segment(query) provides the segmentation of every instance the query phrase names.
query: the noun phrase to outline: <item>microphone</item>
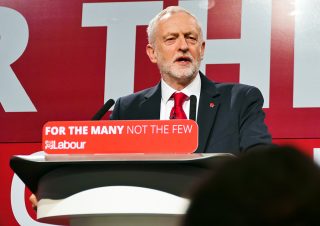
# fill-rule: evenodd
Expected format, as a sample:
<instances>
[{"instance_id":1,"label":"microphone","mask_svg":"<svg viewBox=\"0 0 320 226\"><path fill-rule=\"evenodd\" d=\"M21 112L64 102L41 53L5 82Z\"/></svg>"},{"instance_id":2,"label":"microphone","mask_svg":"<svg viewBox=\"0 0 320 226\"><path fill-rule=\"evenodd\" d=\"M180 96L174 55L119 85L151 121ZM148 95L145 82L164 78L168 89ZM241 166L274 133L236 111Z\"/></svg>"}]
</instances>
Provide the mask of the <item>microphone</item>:
<instances>
[{"instance_id":1,"label":"microphone","mask_svg":"<svg viewBox=\"0 0 320 226\"><path fill-rule=\"evenodd\" d=\"M115 101L113 99L109 99L102 107L92 118L91 120L100 120L113 105L114 105Z\"/></svg>"},{"instance_id":2,"label":"microphone","mask_svg":"<svg viewBox=\"0 0 320 226\"><path fill-rule=\"evenodd\" d=\"M190 98L190 106L189 119L196 121L196 117L197 103L197 97L195 95L191 95Z\"/></svg>"}]
</instances>

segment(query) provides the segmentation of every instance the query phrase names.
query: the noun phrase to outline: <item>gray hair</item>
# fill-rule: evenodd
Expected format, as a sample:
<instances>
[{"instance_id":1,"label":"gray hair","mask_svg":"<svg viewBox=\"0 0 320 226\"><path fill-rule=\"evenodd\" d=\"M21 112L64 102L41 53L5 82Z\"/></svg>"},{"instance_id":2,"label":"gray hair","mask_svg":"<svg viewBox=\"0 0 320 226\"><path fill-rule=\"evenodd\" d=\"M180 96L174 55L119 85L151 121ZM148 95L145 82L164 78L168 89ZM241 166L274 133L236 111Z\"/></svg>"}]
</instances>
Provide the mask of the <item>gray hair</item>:
<instances>
[{"instance_id":1,"label":"gray hair","mask_svg":"<svg viewBox=\"0 0 320 226\"><path fill-rule=\"evenodd\" d=\"M170 6L163 10L159 13L150 21L148 26L147 29L148 41L150 44L154 44L155 39L154 35L157 24L161 18L167 14L173 14L181 12L183 12L193 17L195 20L200 30L201 40L203 37L202 28L201 24L195 16L187 10L179 6Z\"/></svg>"}]
</instances>

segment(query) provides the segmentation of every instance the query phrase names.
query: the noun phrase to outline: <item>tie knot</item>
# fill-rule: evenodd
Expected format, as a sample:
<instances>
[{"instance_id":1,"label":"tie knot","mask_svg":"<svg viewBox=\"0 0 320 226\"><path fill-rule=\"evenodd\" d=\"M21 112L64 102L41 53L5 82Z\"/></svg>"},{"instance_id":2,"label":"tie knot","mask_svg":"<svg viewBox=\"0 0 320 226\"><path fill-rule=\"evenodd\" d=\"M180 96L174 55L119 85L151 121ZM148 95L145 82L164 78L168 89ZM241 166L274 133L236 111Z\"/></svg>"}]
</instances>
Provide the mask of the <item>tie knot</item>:
<instances>
[{"instance_id":1,"label":"tie knot","mask_svg":"<svg viewBox=\"0 0 320 226\"><path fill-rule=\"evenodd\" d=\"M187 98L188 96L185 94L181 92L179 93L175 92L177 93L172 94L172 96L174 99L174 105L177 106L182 106L184 102Z\"/></svg>"},{"instance_id":2,"label":"tie knot","mask_svg":"<svg viewBox=\"0 0 320 226\"><path fill-rule=\"evenodd\" d=\"M170 115L170 119L187 119L186 115L183 109L183 106L182 106L184 102L187 98L188 96L181 92L179 93L174 93L172 96L174 100L174 106L171 111Z\"/></svg>"}]
</instances>

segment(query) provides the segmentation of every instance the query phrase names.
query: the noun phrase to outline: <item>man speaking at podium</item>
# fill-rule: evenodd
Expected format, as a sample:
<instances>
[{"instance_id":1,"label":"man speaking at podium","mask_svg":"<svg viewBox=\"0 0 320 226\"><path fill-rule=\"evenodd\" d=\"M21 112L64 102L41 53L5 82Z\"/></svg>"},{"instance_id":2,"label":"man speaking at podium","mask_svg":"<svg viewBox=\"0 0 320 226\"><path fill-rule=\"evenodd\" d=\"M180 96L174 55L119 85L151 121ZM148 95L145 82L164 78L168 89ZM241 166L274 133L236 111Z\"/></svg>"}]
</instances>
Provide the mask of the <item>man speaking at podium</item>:
<instances>
[{"instance_id":1,"label":"man speaking at podium","mask_svg":"<svg viewBox=\"0 0 320 226\"><path fill-rule=\"evenodd\" d=\"M198 101L195 105L196 111L195 115L199 128L199 145L196 152L219 153L232 153L237 155L256 145L271 144L271 137L264 122L263 101L263 96L257 88L248 85L215 83L209 80L199 70L200 64L204 54L205 44L200 23L191 13L178 6L171 6L162 11L150 21L147 31L149 43L146 48L150 61L157 64L161 75L161 82L154 87L118 99L110 119L117 120L162 119L188 119L190 108L190 97L195 96ZM30 199L35 209L37 205L37 197L31 194Z\"/></svg>"},{"instance_id":2,"label":"man speaking at podium","mask_svg":"<svg viewBox=\"0 0 320 226\"><path fill-rule=\"evenodd\" d=\"M262 109L263 103L263 96L257 88L241 84L225 84L212 82L203 74L199 71L201 61L204 55L205 47L201 26L196 17L186 10L178 6L172 6L163 10L150 21L147 31L149 42L146 51L152 63L156 63L160 71L162 81L154 87L118 99L110 119L115 120L160 119L187 119L192 106L190 97L195 95L197 101L194 107L196 111L195 117L199 127L199 145L196 152L220 153L225 152L239 154L256 145L271 143L271 137L264 122L265 115Z\"/></svg>"}]
</instances>

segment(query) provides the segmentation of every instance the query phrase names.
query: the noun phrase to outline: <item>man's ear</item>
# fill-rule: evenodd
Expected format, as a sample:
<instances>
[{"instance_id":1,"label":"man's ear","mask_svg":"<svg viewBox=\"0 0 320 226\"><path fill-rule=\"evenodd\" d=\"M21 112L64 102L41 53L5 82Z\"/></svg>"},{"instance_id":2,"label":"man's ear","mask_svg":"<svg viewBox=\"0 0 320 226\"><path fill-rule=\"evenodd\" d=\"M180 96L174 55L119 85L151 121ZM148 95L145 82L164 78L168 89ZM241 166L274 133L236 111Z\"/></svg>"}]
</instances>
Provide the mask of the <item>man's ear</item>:
<instances>
[{"instance_id":1,"label":"man's ear","mask_svg":"<svg viewBox=\"0 0 320 226\"><path fill-rule=\"evenodd\" d=\"M146 48L146 52L149 58L152 63L157 63L157 58L156 56L154 47L150 44L147 44Z\"/></svg>"},{"instance_id":2,"label":"man's ear","mask_svg":"<svg viewBox=\"0 0 320 226\"><path fill-rule=\"evenodd\" d=\"M206 44L204 40L201 45L201 50L200 48L201 54L200 52L201 57L201 61L202 60L204 56L205 48Z\"/></svg>"}]
</instances>

